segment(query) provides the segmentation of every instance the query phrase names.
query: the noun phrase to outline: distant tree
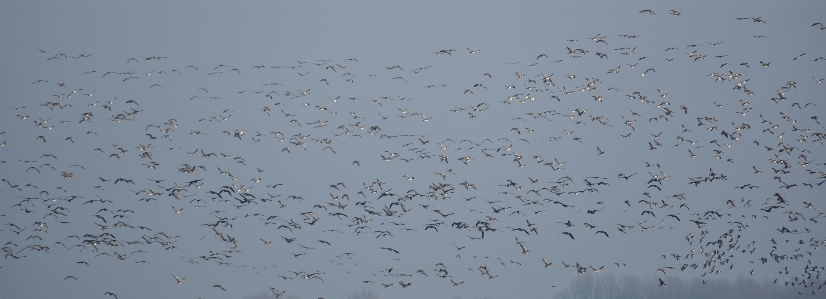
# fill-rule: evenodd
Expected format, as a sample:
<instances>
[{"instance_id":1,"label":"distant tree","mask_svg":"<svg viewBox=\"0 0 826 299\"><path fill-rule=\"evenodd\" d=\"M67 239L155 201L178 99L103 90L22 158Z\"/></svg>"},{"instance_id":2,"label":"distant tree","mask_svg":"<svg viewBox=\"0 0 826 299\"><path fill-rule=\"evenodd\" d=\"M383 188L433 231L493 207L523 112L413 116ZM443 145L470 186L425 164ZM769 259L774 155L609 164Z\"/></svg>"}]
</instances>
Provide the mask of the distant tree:
<instances>
[{"instance_id":1,"label":"distant tree","mask_svg":"<svg viewBox=\"0 0 826 299\"><path fill-rule=\"evenodd\" d=\"M271 292L262 292L254 295L246 295L245 294L244 299L275 299L278 297ZM301 299L298 297L293 295L289 295L278 299Z\"/></svg>"},{"instance_id":2,"label":"distant tree","mask_svg":"<svg viewBox=\"0 0 826 299\"><path fill-rule=\"evenodd\" d=\"M619 278L612 274L603 274L587 273L574 278L568 287L558 292L553 298L558 299L605 299L609 298L624 299L668 298L673 299L717 298L736 299L765 299L798 298L799 294L808 295L824 295L811 287L787 287L767 282L761 283L753 279L745 277L736 278L733 282L725 279L698 278L687 282L677 277L672 276L662 277L658 275L649 279L642 279L636 275L626 274ZM664 285L660 285L659 279L663 279Z\"/></svg>"},{"instance_id":3,"label":"distant tree","mask_svg":"<svg viewBox=\"0 0 826 299\"><path fill-rule=\"evenodd\" d=\"M253 295L246 295L245 294L244 299L275 299L276 297L275 295L270 292L263 292Z\"/></svg>"},{"instance_id":4,"label":"distant tree","mask_svg":"<svg viewBox=\"0 0 826 299\"><path fill-rule=\"evenodd\" d=\"M482 297L473 297L473 299L492 299L492 298L486 295ZM463 299L459 296L456 296L451 299Z\"/></svg>"},{"instance_id":5,"label":"distant tree","mask_svg":"<svg viewBox=\"0 0 826 299\"><path fill-rule=\"evenodd\" d=\"M365 290L364 288L359 292L355 291L350 295L347 296L347 299L378 299L378 296L373 293L372 290Z\"/></svg>"}]
</instances>

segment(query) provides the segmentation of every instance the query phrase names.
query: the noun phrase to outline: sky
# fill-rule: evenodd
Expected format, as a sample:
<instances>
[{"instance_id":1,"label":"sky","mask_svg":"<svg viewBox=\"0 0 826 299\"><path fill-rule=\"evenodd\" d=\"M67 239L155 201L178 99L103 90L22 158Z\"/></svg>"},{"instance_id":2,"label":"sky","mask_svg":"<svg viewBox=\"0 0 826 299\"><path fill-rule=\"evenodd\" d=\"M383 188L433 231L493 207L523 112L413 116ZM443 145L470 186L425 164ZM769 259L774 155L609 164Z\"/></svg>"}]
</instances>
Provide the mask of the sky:
<instances>
[{"instance_id":1,"label":"sky","mask_svg":"<svg viewBox=\"0 0 826 299\"><path fill-rule=\"evenodd\" d=\"M624 1L410 1L388 2L352 1L0 1L0 225L4 259L0 259L0 298L142 298L241 298L265 294L299 298L343 298L354 291L371 290L380 298L549 298L579 275L635 274L654 285L670 277L714 279L752 278L821 295L824 236L822 183L826 181L823 140L824 92L824 4L814 1L638 2Z\"/></svg>"}]
</instances>

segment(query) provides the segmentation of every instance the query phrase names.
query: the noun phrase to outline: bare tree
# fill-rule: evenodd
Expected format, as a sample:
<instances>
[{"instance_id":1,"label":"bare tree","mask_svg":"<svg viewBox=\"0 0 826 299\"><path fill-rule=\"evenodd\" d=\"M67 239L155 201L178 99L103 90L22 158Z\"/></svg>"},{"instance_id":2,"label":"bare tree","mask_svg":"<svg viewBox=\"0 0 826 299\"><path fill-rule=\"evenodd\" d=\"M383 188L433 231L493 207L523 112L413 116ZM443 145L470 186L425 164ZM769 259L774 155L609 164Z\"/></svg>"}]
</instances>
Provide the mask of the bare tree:
<instances>
[{"instance_id":1,"label":"bare tree","mask_svg":"<svg viewBox=\"0 0 826 299\"><path fill-rule=\"evenodd\" d=\"M725 279L697 278L690 281L685 281L678 277L672 276L663 277L659 276L643 279L636 275L626 274L619 278L612 274L601 274L587 273L574 278L568 287L558 292L553 298L560 299L593 299L616 298L620 299L631 298L668 298L672 299L717 298L743 299L762 298L772 299L777 298L797 298L801 295L819 295L817 287L822 281L809 281L810 286L805 285L796 287L777 284L769 281L762 283L747 277L741 277L731 281Z\"/></svg>"},{"instance_id":2,"label":"bare tree","mask_svg":"<svg viewBox=\"0 0 826 299\"><path fill-rule=\"evenodd\" d=\"M355 291L350 295L347 296L347 299L378 299L378 296L373 293L372 290L365 290L364 288L359 292Z\"/></svg>"}]
</instances>

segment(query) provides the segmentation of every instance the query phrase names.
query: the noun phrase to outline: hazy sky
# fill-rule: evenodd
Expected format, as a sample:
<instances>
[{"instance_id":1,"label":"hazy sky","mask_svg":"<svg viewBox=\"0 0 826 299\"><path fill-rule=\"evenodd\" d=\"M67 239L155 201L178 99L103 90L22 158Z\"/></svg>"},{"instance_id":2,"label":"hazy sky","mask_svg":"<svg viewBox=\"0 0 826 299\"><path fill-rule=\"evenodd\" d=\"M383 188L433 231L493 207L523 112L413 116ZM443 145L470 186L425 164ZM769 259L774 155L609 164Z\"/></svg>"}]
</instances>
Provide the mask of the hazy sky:
<instances>
[{"instance_id":1,"label":"hazy sky","mask_svg":"<svg viewBox=\"0 0 826 299\"><path fill-rule=\"evenodd\" d=\"M823 241L824 126L826 62L825 4L813 1L723 2L536 1L376 2L336 1L288 2L234 1L0 1L0 177L1 219L0 298L44 298L132 298L237 298L275 291L301 298L341 298L364 287L382 298L547 298L578 275L577 264L589 275L635 273L654 284L669 277L735 278L744 276L812 290L825 281L813 272L824 267Z\"/></svg>"}]
</instances>

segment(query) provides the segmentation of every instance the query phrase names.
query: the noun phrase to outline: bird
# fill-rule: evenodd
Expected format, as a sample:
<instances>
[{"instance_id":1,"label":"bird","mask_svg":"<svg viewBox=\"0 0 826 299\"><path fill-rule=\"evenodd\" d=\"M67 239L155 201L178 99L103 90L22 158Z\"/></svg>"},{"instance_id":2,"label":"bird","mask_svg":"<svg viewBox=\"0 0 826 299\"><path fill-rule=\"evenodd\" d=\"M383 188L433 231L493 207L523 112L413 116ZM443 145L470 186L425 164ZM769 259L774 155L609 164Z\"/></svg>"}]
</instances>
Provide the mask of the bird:
<instances>
[{"instance_id":1,"label":"bird","mask_svg":"<svg viewBox=\"0 0 826 299\"><path fill-rule=\"evenodd\" d=\"M58 246L93 257L73 259L72 267L105 268L110 257L133 267L217 264L223 273L263 285L248 276L272 274L295 283L278 286L303 297L318 292L297 283L356 281L382 283L386 287L440 287L425 280L438 276L463 286L466 268L492 280L496 271L525 262L484 241L513 235L523 254L545 250L529 236L560 230L575 242L575 231L597 256L656 239L673 247L637 246L639 256L662 256L666 264L653 266L636 263L632 272L662 271L665 277L654 281L664 286L667 272L676 269L689 276L753 272L765 276L782 270L789 291L816 290L817 251L822 245L816 234L821 214L814 199L824 183L820 153L825 131L818 119L823 106L809 99L822 85L815 71L797 85L792 70L813 70L826 59L806 56L800 40L816 40L823 23L766 22L759 16L735 18L743 23L704 22L671 9L663 20L648 8L602 14L603 22L580 24L588 32L629 30L618 18L641 17L633 35L621 34L623 47L607 48L607 35L582 36L596 42L579 47L578 36L545 38L552 47L537 54L472 49L457 51L445 45L433 50L402 48L403 55L387 55L384 49L366 47L360 59L340 57L352 50L323 41L297 61L284 46L273 57L247 55L247 72L222 63L204 74L182 58L139 54L112 62L101 78L94 76L99 61L114 53L64 55L52 44L49 50L14 56L18 65L50 64L48 70L32 69L10 88L7 109L14 112L6 132L0 132L0 146L17 154L2 156L3 198L12 201L6 210L4 255L25 266L42 254L59 254ZM718 27L747 38L690 44L683 35L649 34L683 27L707 33ZM422 264L428 255L415 255L423 245L451 252L444 239L457 249L452 260L413 272L405 264ZM256 255L282 256L292 254L298 264L249 262ZM128 296L110 283L113 279L132 279L139 271L128 271L94 282ZM563 266L583 274L605 270L582 260ZM169 202L175 213L152 213L158 202L187 200L193 208ZM754 44L789 34L800 38L784 39L785 49ZM610 243L608 231L612 223L628 242ZM61 34L69 40L81 33L68 22ZM569 89L540 68L563 73ZM751 230L773 224L780 237ZM552 259L570 259L570 252L554 247ZM508 281L469 285L484 291ZM98 291L69 272L60 275ZM367 260L388 270L378 272L363 264ZM334 60L310 58L318 53L339 57ZM408 73L399 65L422 62ZM587 151L596 147L599 159L588 159ZM539 276L521 275L527 283L535 283ZM450 238L455 229L470 240ZM730 90L759 100L726 95ZM222 22L232 30L234 14ZM286 292L267 286L276 298ZM330 19L340 30L351 25ZM241 50L252 42L237 38ZM776 180L775 189L758 182ZM628 60L605 65L595 61ZM541 256L545 269L554 264ZM766 33L765 40L746 37ZM27 99L42 99L35 108ZM523 27L528 34L541 27ZM771 76L757 73L771 67ZM40 279L50 285L54 276ZM177 285L185 280L173 274ZM645 170L651 177L635 176Z\"/></svg>"},{"instance_id":2,"label":"bird","mask_svg":"<svg viewBox=\"0 0 826 299\"><path fill-rule=\"evenodd\" d=\"M386 247L380 247L380 249L382 249L390 251L396 253L401 253L397 250L392 248Z\"/></svg>"}]
</instances>

